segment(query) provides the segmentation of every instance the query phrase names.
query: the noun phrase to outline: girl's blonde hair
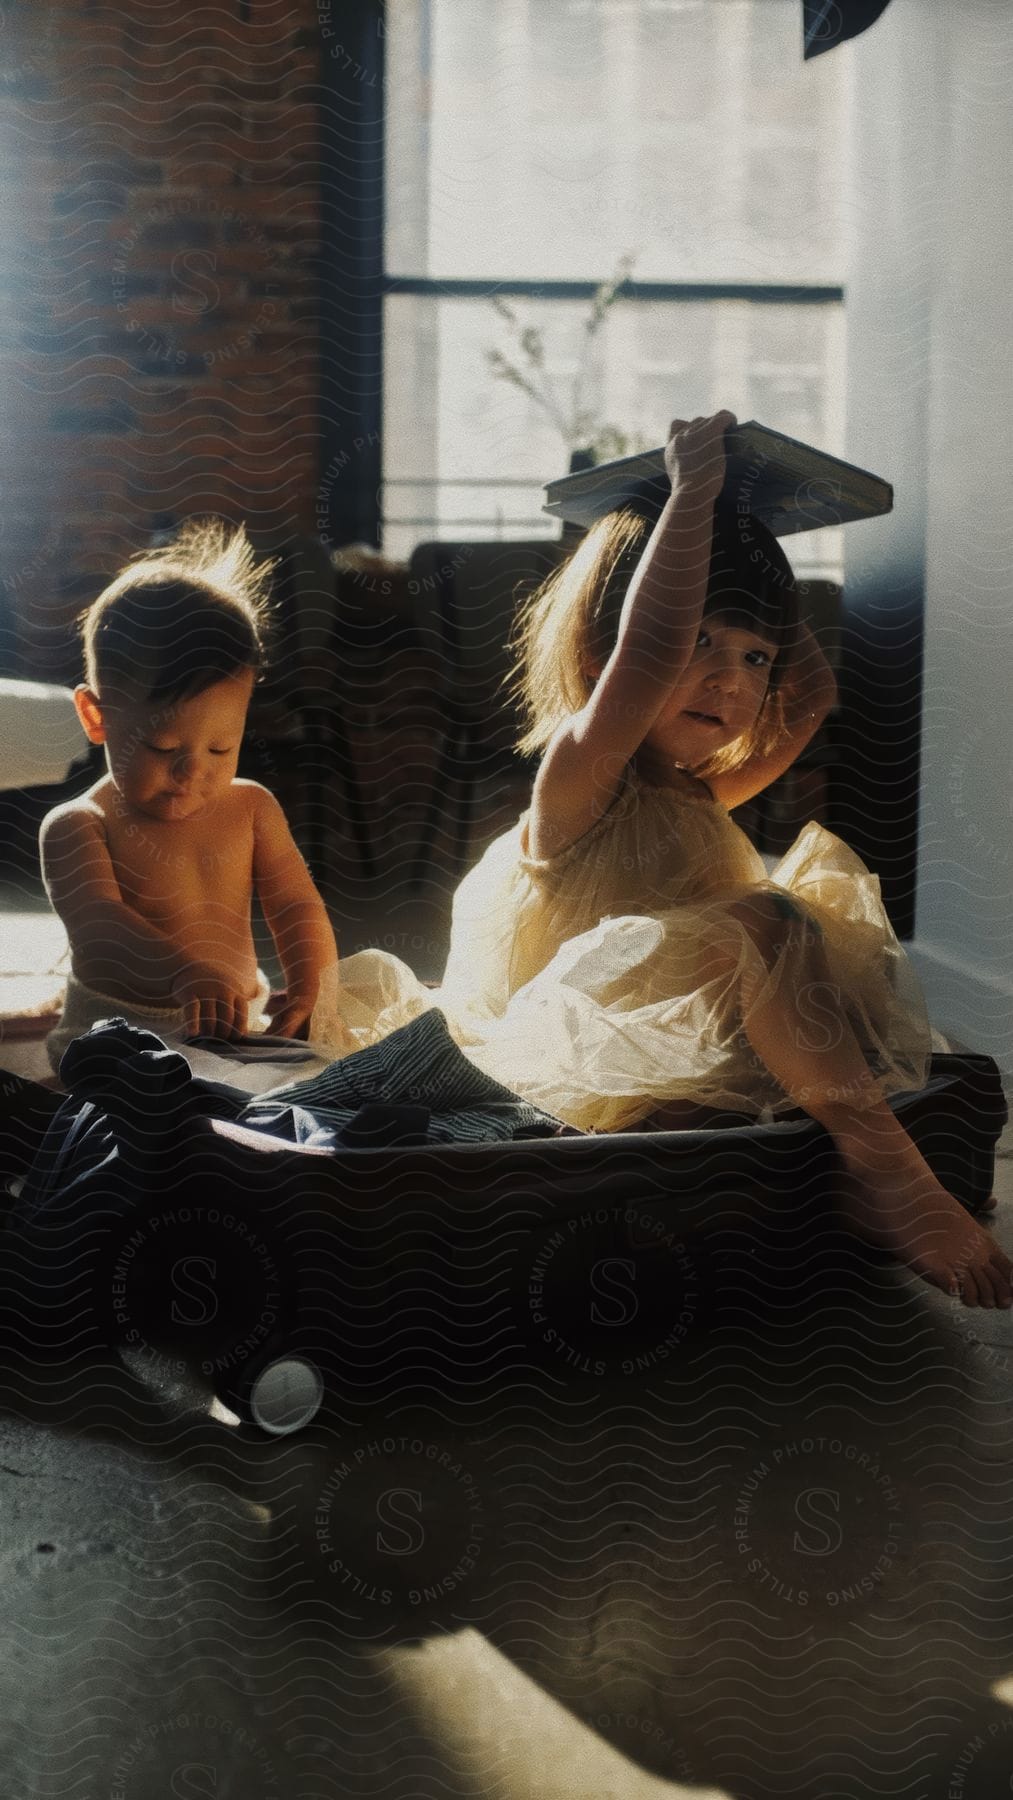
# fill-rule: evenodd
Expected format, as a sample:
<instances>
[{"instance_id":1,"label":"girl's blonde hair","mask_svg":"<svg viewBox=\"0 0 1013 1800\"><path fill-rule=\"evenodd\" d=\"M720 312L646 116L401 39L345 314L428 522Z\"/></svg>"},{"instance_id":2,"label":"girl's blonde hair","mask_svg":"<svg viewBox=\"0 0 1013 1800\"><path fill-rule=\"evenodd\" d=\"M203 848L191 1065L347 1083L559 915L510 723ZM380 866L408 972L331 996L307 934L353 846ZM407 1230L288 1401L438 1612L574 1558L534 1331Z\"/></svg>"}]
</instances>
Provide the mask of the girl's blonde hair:
<instances>
[{"instance_id":1,"label":"girl's blonde hair","mask_svg":"<svg viewBox=\"0 0 1013 1800\"><path fill-rule=\"evenodd\" d=\"M514 638L517 666L514 691L528 723L518 747L522 754L537 755L545 749L558 727L587 703L600 670L614 649L626 593L656 519L631 506L597 520L574 552L527 601L520 612ZM789 650L798 635L798 600L794 577L785 554L771 532L752 516L739 516L719 505L715 510L715 525L704 615L720 612L771 640L777 647L762 707L751 731L697 765L694 772L703 777L734 769L755 754L770 754L787 731L780 681Z\"/></svg>"},{"instance_id":2,"label":"girl's blonde hair","mask_svg":"<svg viewBox=\"0 0 1013 1800\"><path fill-rule=\"evenodd\" d=\"M87 685L102 698L112 691L155 701L189 698L242 669L260 670L264 661L272 564L257 562L243 528L233 530L216 519L189 520L169 542L137 553L81 617Z\"/></svg>"}]
</instances>

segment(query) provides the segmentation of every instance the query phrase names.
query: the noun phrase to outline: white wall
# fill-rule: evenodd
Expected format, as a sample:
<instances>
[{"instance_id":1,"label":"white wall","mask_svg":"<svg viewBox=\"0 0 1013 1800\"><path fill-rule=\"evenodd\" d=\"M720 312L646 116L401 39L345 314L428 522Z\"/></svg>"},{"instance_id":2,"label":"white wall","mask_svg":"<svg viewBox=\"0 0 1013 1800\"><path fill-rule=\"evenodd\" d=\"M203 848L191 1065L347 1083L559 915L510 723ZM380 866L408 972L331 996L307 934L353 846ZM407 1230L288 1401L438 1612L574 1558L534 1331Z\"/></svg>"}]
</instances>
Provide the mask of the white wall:
<instances>
[{"instance_id":1,"label":"white wall","mask_svg":"<svg viewBox=\"0 0 1013 1800\"><path fill-rule=\"evenodd\" d=\"M891 476L898 492L894 517L854 529L846 545L848 585L872 604L889 604L891 583L903 590L924 566L925 647L916 932L912 949L937 1024L997 1058L1013 1079L1013 296L1013 10L1004 0L893 0L883 18L852 46L853 159L850 203L848 455Z\"/></svg>"}]
</instances>

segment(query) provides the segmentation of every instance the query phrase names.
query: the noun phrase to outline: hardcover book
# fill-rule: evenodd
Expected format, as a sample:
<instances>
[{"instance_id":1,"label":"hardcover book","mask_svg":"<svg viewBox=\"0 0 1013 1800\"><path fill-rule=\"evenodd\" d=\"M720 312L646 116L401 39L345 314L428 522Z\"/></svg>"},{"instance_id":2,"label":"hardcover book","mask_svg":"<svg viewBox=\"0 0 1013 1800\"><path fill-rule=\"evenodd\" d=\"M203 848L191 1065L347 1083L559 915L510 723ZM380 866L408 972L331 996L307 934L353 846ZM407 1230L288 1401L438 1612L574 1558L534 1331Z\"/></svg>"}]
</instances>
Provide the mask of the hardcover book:
<instances>
[{"instance_id":1,"label":"hardcover book","mask_svg":"<svg viewBox=\"0 0 1013 1800\"><path fill-rule=\"evenodd\" d=\"M756 517L778 536L843 524L888 513L893 505L893 487L880 477L751 420L731 428L725 436L728 465L721 500L746 516ZM662 447L580 471L547 484L543 510L567 523L587 529L599 518L631 502L643 510L660 512L671 490Z\"/></svg>"}]
</instances>

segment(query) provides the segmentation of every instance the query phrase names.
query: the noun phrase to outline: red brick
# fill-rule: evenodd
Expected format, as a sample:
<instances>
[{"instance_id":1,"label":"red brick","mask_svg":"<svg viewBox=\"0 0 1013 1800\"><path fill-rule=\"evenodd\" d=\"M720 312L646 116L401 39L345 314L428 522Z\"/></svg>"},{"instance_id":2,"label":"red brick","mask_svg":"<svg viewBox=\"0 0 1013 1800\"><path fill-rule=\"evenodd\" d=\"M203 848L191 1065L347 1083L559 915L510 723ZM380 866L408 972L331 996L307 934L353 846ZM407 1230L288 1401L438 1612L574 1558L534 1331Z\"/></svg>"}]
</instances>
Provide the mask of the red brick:
<instances>
[{"instance_id":1,"label":"red brick","mask_svg":"<svg viewBox=\"0 0 1013 1800\"><path fill-rule=\"evenodd\" d=\"M0 161L0 198L10 221L7 262L20 275L7 300L0 366L7 402L0 443L5 469L5 531L0 540L0 579L22 627L22 641L40 674L75 668L74 615L118 563L146 540L154 513L207 512L312 528L318 470L319 310L312 264L321 247L317 165L323 128L318 106L321 41L316 0L260 0L240 21L234 1L163 0L142 19L115 1L48 0L37 8L14 7L5 34L6 69L16 78L8 103L15 145ZM215 304L190 316L171 305L174 295L210 296L207 283L174 259L203 247L214 257ZM31 299L23 301L20 271L27 271Z\"/></svg>"}]
</instances>

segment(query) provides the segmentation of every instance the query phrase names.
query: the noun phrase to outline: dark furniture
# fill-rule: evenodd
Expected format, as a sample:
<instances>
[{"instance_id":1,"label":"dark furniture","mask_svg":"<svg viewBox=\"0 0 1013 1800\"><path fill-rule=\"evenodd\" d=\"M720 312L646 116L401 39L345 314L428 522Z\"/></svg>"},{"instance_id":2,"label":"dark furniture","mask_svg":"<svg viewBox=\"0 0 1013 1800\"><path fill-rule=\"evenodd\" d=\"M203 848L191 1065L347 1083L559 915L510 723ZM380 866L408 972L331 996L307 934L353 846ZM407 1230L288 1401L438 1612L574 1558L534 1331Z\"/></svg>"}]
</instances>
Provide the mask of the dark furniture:
<instances>
[{"instance_id":1,"label":"dark furniture","mask_svg":"<svg viewBox=\"0 0 1013 1800\"><path fill-rule=\"evenodd\" d=\"M326 545L311 536L299 535L279 541L254 531L249 534L257 556L275 559L272 594L275 611L274 637L266 680L255 689L239 773L278 790L284 805L291 797L290 820L296 838L302 840L314 875L321 882L329 875L328 830L337 806L343 807L363 875L372 875L374 866L369 827L345 719L342 657L334 636L337 610L334 572Z\"/></svg>"},{"instance_id":2,"label":"dark furniture","mask_svg":"<svg viewBox=\"0 0 1013 1800\"><path fill-rule=\"evenodd\" d=\"M511 689L514 660L510 644L521 603L554 571L564 551L554 539L496 542L428 542L415 548L409 566L409 590L419 642L435 661L442 728L442 743L414 874L414 886L422 885L431 858L452 881L464 873L479 794L486 819L503 806L515 816L524 806L533 770L519 759L515 750L521 719Z\"/></svg>"}]
</instances>

